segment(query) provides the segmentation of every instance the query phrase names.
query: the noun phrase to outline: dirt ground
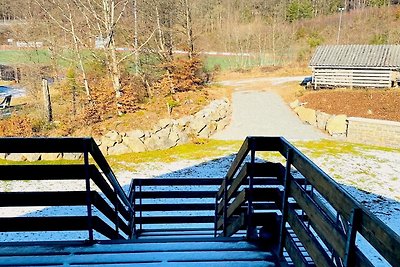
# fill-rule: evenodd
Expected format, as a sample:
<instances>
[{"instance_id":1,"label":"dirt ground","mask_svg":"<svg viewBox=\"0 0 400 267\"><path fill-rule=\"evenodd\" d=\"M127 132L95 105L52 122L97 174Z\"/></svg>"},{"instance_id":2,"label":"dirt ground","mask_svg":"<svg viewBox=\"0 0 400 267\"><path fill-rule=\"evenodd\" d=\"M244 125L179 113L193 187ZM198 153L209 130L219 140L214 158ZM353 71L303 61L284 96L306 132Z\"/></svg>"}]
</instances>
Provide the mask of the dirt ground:
<instances>
[{"instance_id":1,"label":"dirt ground","mask_svg":"<svg viewBox=\"0 0 400 267\"><path fill-rule=\"evenodd\" d=\"M376 89L353 90L347 89L337 89L333 90L324 90L309 92L307 92L298 99L303 103L307 103L306 107L322 111L331 114L345 114L348 116L396 121L400 121L400 89L386 89L388 90Z\"/></svg>"}]
</instances>

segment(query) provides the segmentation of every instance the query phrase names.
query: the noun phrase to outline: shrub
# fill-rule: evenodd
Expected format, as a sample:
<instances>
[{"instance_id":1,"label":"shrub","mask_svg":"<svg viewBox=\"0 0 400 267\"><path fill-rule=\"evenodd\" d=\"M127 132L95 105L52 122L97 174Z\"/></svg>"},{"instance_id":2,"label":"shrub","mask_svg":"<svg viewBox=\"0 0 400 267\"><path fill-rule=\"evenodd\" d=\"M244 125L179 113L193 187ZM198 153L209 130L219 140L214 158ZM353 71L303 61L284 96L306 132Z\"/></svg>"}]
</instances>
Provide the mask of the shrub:
<instances>
[{"instance_id":1,"label":"shrub","mask_svg":"<svg viewBox=\"0 0 400 267\"><path fill-rule=\"evenodd\" d=\"M155 88L163 93L170 93L183 92L187 91L196 90L202 87L208 80L208 74L204 71L202 62L200 58L195 57L191 59L181 58L174 59L170 62L164 63L163 66L166 72L160 80L156 83Z\"/></svg>"},{"instance_id":2,"label":"shrub","mask_svg":"<svg viewBox=\"0 0 400 267\"><path fill-rule=\"evenodd\" d=\"M0 136L11 137L28 137L33 135L33 123L32 119L26 116L22 116L14 115L9 118L0 120Z\"/></svg>"}]
</instances>

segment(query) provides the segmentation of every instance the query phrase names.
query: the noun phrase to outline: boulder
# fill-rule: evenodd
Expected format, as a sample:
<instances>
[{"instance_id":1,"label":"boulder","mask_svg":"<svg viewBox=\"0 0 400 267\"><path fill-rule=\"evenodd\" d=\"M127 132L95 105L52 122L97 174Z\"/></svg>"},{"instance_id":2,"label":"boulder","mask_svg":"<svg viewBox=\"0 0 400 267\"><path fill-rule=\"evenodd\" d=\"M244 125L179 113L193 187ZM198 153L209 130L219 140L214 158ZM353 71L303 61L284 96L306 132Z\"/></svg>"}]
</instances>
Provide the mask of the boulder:
<instances>
[{"instance_id":1,"label":"boulder","mask_svg":"<svg viewBox=\"0 0 400 267\"><path fill-rule=\"evenodd\" d=\"M103 145L99 146L99 148L103 155L106 156L108 155L108 148L105 144L101 144Z\"/></svg>"},{"instance_id":2,"label":"boulder","mask_svg":"<svg viewBox=\"0 0 400 267\"><path fill-rule=\"evenodd\" d=\"M95 142L97 146L101 146L102 144L102 143L101 139L94 139Z\"/></svg>"},{"instance_id":3,"label":"boulder","mask_svg":"<svg viewBox=\"0 0 400 267\"><path fill-rule=\"evenodd\" d=\"M204 120L206 119L196 116L195 116L191 122L190 125L190 127L194 134L196 135L204 129L207 125L207 121Z\"/></svg>"},{"instance_id":4,"label":"boulder","mask_svg":"<svg viewBox=\"0 0 400 267\"><path fill-rule=\"evenodd\" d=\"M23 153L11 153L13 154L9 154L6 156L6 160L15 161L25 161L27 160Z\"/></svg>"},{"instance_id":5,"label":"boulder","mask_svg":"<svg viewBox=\"0 0 400 267\"><path fill-rule=\"evenodd\" d=\"M116 141L109 138L105 136L104 136L102 137L101 138L101 146L99 147L105 147L105 148L114 146L117 142Z\"/></svg>"},{"instance_id":6,"label":"boulder","mask_svg":"<svg viewBox=\"0 0 400 267\"><path fill-rule=\"evenodd\" d=\"M316 119L316 111L312 109L303 107L304 106L301 106L295 109L295 110L302 121L310 124L314 126L317 126Z\"/></svg>"},{"instance_id":7,"label":"boulder","mask_svg":"<svg viewBox=\"0 0 400 267\"><path fill-rule=\"evenodd\" d=\"M145 135L144 131L140 130L134 130L129 132L128 133L127 131L126 136L124 139L124 141L127 136L128 137L133 138L138 138L136 139L143 138Z\"/></svg>"},{"instance_id":8,"label":"boulder","mask_svg":"<svg viewBox=\"0 0 400 267\"><path fill-rule=\"evenodd\" d=\"M112 147L109 147L108 150L108 154L111 155L117 155L131 153L132 151L129 147L122 143L119 143Z\"/></svg>"},{"instance_id":9,"label":"boulder","mask_svg":"<svg viewBox=\"0 0 400 267\"><path fill-rule=\"evenodd\" d=\"M27 153L23 155L26 159L27 161L32 162L38 161L41 160L41 155L42 157L41 153Z\"/></svg>"},{"instance_id":10,"label":"boulder","mask_svg":"<svg viewBox=\"0 0 400 267\"><path fill-rule=\"evenodd\" d=\"M144 140L144 144L146 148L146 150L150 151L153 150L157 150L159 146L159 138L155 136L149 136L151 137L146 137Z\"/></svg>"},{"instance_id":11,"label":"boulder","mask_svg":"<svg viewBox=\"0 0 400 267\"><path fill-rule=\"evenodd\" d=\"M146 148L144 144L141 140L140 137L138 137L140 134L136 134L136 136L132 136L128 135L127 136L123 138L123 144L128 147L131 151L132 152L141 152L146 151ZM144 135L144 133L142 131L143 135L141 137L145 136Z\"/></svg>"},{"instance_id":12,"label":"boulder","mask_svg":"<svg viewBox=\"0 0 400 267\"><path fill-rule=\"evenodd\" d=\"M178 140L180 140L180 131L179 129L176 125L172 127L168 137L170 140L176 144L177 144Z\"/></svg>"},{"instance_id":13,"label":"boulder","mask_svg":"<svg viewBox=\"0 0 400 267\"><path fill-rule=\"evenodd\" d=\"M213 122L211 122L211 123L207 125L199 132L198 137L203 138L208 138L216 131L217 127L217 123Z\"/></svg>"},{"instance_id":14,"label":"boulder","mask_svg":"<svg viewBox=\"0 0 400 267\"><path fill-rule=\"evenodd\" d=\"M330 135L339 135L346 134L347 128L347 116L345 115L339 115L335 116L332 116L327 122L326 129Z\"/></svg>"},{"instance_id":15,"label":"boulder","mask_svg":"<svg viewBox=\"0 0 400 267\"><path fill-rule=\"evenodd\" d=\"M326 130L326 126L327 122L332 115L319 111L317 111L316 115L317 123L317 127L322 130L324 131Z\"/></svg>"},{"instance_id":16,"label":"boulder","mask_svg":"<svg viewBox=\"0 0 400 267\"><path fill-rule=\"evenodd\" d=\"M299 100L297 99L289 104L290 108L294 109L300 106L301 106L301 104Z\"/></svg>"},{"instance_id":17,"label":"boulder","mask_svg":"<svg viewBox=\"0 0 400 267\"><path fill-rule=\"evenodd\" d=\"M41 160L46 161L52 161L57 160L62 158L62 154L60 153L43 153L41 157Z\"/></svg>"},{"instance_id":18,"label":"boulder","mask_svg":"<svg viewBox=\"0 0 400 267\"><path fill-rule=\"evenodd\" d=\"M111 131L110 131L103 137L107 137L106 138L117 143L121 143L122 141L122 135L117 132L118 131L113 130Z\"/></svg>"},{"instance_id":19,"label":"boulder","mask_svg":"<svg viewBox=\"0 0 400 267\"><path fill-rule=\"evenodd\" d=\"M228 117L226 117L217 122L217 129L215 130L219 131L222 130L228 126L230 122L230 118Z\"/></svg>"},{"instance_id":20,"label":"boulder","mask_svg":"<svg viewBox=\"0 0 400 267\"><path fill-rule=\"evenodd\" d=\"M83 158L83 153L64 153L63 155L63 159L68 160L78 160L82 158Z\"/></svg>"},{"instance_id":21,"label":"boulder","mask_svg":"<svg viewBox=\"0 0 400 267\"><path fill-rule=\"evenodd\" d=\"M174 124L174 120L170 119L163 119L159 120L159 121L157 125L160 129L163 129L169 126Z\"/></svg>"},{"instance_id":22,"label":"boulder","mask_svg":"<svg viewBox=\"0 0 400 267\"><path fill-rule=\"evenodd\" d=\"M187 133L183 132L180 132L179 135L179 139L177 141L177 145L185 144L189 141L189 137Z\"/></svg>"}]
</instances>

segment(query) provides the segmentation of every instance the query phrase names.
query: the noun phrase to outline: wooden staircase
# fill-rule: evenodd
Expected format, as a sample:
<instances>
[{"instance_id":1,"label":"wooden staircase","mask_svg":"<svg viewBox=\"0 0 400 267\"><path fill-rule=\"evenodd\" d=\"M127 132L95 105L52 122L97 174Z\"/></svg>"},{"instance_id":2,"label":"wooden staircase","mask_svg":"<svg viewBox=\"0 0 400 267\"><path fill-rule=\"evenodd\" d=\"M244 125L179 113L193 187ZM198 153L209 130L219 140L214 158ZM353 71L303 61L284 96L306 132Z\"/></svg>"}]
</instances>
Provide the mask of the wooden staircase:
<instances>
[{"instance_id":1,"label":"wooden staircase","mask_svg":"<svg viewBox=\"0 0 400 267\"><path fill-rule=\"evenodd\" d=\"M0 218L0 232L87 231L88 237L83 241L58 242L57 241L0 243L0 266L133 266L261 266L372 266L367 254L357 246L356 235L360 236L394 267L400 262L400 237L355 200L325 173L282 137L247 137L224 178L147 179L132 179L128 194L123 190L107 162L92 139L84 138L47 139L43 138L0 138L0 153L84 153L83 163L71 165L0 165L0 180L7 181L16 180L55 181L70 180L83 182L84 188L78 191L50 192L0 192L0 208L38 206L86 206L86 214L70 216ZM257 151L278 151L287 163L256 162Z\"/></svg>"}]
</instances>

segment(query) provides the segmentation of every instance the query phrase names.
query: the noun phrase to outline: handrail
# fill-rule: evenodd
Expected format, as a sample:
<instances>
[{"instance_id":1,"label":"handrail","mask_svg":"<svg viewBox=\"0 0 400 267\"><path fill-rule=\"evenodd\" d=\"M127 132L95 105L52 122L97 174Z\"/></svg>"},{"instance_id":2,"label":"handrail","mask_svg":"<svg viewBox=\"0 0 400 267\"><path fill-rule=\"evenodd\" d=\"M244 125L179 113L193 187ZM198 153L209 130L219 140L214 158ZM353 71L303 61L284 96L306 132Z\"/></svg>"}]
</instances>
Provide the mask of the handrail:
<instances>
[{"instance_id":1,"label":"handrail","mask_svg":"<svg viewBox=\"0 0 400 267\"><path fill-rule=\"evenodd\" d=\"M114 205L117 218L119 213L128 221L129 225L133 225L133 218L134 210L126 194L119 183L114 173L95 142L92 137L78 138L28 138L8 137L4 138L0 138L0 153L84 153L84 165L78 168L77 165L68 165L73 169L81 168L80 174L86 180L86 184L89 232L89 239L93 241L93 236L91 228L92 221L91 206L95 201L90 193L90 186L89 179L92 179L95 183L105 195ZM109 182L103 182L104 177L95 173L99 173L94 165L90 165L88 155L90 155ZM23 170L28 170L35 166L18 166L17 170L23 173ZM107 188L110 184L113 189L113 193L116 197L111 197L110 193ZM117 232L119 229L119 219L110 220L115 223ZM61 179L66 178L64 173L58 173ZM57 171L51 166L46 167L50 170ZM10 180L16 176L11 173ZM37 179L41 179L38 175ZM34 180L36 175L34 174ZM121 203L118 199L122 201Z\"/></svg>"},{"instance_id":2,"label":"handrail","mask_svg":"<svg viewBox=\"0 0 400 267\"><path fill-rule=\"evenodd\" d=\"M84 153L85 145L92 157L109 181L118 195L132 213L133 209L129 201L127 196L123 190L111 168L98 147L93 138L89 137L79 138L72 137L54 138L43 138L39 137L29 138L9 137L0 138L0 153Z\"/></svg>"},{"instance_id":3,"label":"handrail","mask_svg":"<svg viewBox=\"0 0 400 267\"><path fill-rule=\"evenodd\" d=\"M286 223L288 222L300 239L304 241L309 252L316 264L332 264L327 259L325 251L320 251L324 247L329 247L338 252L337 254L332 254L332 258L339 256L346 267L356 260L368 265L369 261L366 257L355 245L355 233L359 232L391 265L396 266L400 261L400 236L397 234L357 201L328 175L285 139L280 137L247 137L234 160L216 196L215 209L215 236L222 226L223 236L227 227L227 210L231 215L236 198L232 203L230 200L233 193L237 192L239 186L246 177L252 178L252 164L248 163L240 168L248 155L257 151L278 151L287 161L286 168L282 166L282 171L286 173L282 185L286 185L282 199L282 216L279 245L295 254L294 243L286 232ZM305 226L301 220L302 216L294 213L294 209L288 202L289 197L294 198L299 206L307 215L309 226ZM294 179L290 173L290 166L295 167L305 179L303 185L300 180ZM323 202L316 200L316 195L312 192L317 192L335 210L334 215L325 207ZM254 208L251 204L251 192L247 200L249 204L248 212ZM315 232L308 231L310 225L316 225ZM331 218L337 214L337 222ZM224 216L224 223L221 222L220 216ZM317 242L323 242L327 245L322 246ZM251 218L248 213L247 224ZM243 193L237 196L243 198ZM332 232L337 233L332 238ZM320 237L315 239L315 233ZM309 192L307 188L311 188L311 194ZM301 254L293 255L295 258Z\"/></svg>"}]
</instances>

